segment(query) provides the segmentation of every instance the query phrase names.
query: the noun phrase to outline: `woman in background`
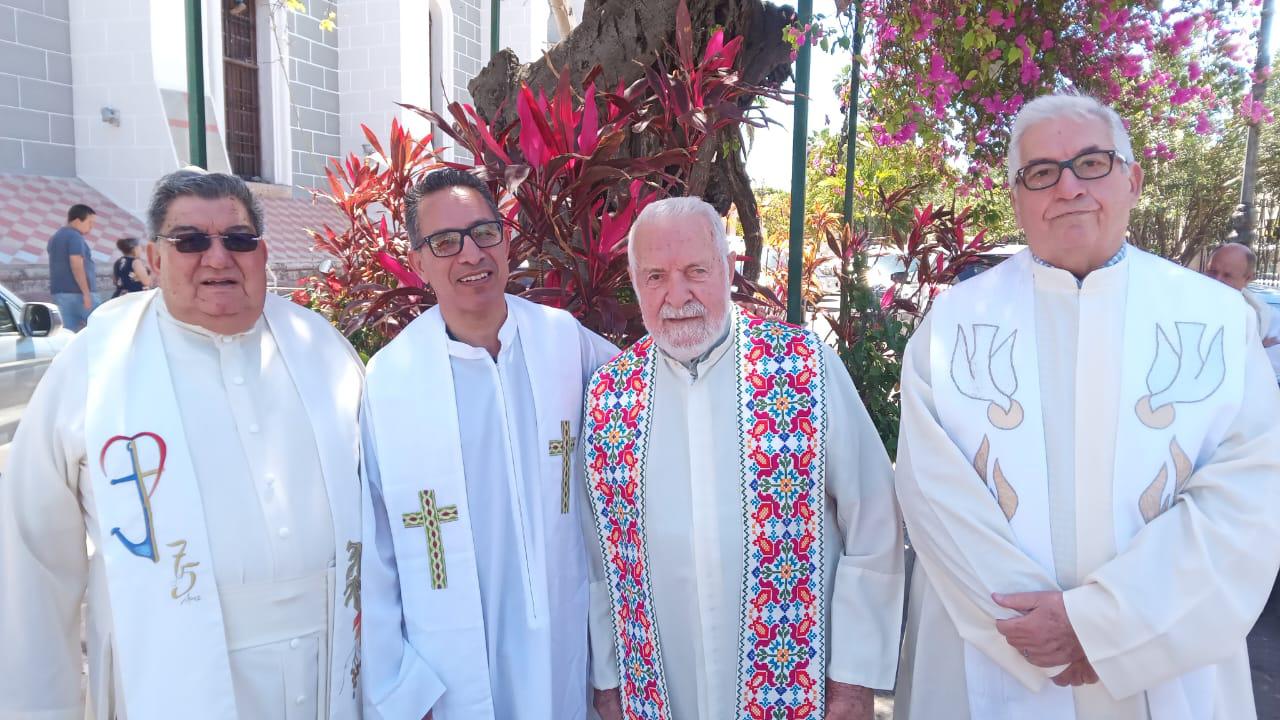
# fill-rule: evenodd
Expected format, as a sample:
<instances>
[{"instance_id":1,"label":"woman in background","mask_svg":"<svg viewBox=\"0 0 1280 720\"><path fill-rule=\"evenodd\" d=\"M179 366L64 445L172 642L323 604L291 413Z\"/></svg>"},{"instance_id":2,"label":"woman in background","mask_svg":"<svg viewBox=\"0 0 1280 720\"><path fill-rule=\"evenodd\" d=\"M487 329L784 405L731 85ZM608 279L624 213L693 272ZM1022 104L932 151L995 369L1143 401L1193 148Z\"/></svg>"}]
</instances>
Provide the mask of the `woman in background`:
<instances>
[{"instance_id":1,"label":"woman in background","mask_svg":"<svg viewBox=\"0 0 1280 720\"><path fill-rule=\"evenodd\" d=\"M139 243L138 238L126 237L118 240L116 244L122 255L113 265L113 277L116 290L113 297L117 297L130 292L138 292L152 287L152 281L149 270L144 259L138 255Z\"/></svg>"}]
</instances>

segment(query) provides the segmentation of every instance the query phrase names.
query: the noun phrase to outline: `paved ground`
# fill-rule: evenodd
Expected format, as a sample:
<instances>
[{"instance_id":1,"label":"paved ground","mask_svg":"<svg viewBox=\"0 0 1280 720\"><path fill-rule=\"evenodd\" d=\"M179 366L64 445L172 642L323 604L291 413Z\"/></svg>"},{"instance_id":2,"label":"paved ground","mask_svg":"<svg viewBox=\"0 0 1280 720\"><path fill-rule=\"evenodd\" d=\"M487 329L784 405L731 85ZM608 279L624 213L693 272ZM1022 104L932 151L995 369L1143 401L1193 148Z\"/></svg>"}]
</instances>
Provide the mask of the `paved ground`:
<instances>
[{"instance_id":1,"label":"paved ground","mask_svg":"<svg viewBox=\"0 0 1280 720\"><path fill-rule=\"evenodd\" d=\"M1259 720L1275 720L1280 718L1280 607L1274 607L1263 613L1248 639L1255 696Z\"/></svg>"}]
</instances>

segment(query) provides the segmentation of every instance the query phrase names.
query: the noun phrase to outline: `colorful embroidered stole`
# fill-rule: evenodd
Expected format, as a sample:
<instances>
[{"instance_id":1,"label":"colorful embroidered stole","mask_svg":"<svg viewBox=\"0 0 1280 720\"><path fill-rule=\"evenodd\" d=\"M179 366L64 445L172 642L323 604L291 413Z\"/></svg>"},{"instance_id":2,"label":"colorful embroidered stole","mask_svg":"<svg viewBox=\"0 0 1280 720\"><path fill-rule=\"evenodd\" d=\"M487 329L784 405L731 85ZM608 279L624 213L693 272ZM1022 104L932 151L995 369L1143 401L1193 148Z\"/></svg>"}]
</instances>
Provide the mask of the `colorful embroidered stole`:
<instances>
[{"instance_id":1,"label":"colorful embroidered stole","mask_svg":"<svg viewBox=\"0 0 1280 720\"><path fill-rule=\"evenodd\" d=\"M820 340L805 330L735 312L733 338L739 391L738 412L739 461L744 518L743 560L737 716L764 720L822 717L824 685L813 678L825 675L825 598L823 590L823 521L825 497L825 391ZM597 371L587 397L585 449L589 488L609 586L625 716L637 720L671 719L659 635L655 626L645 527L645 485L653 382L658 352L647 336Z\"/></svg>"}]
</instances>

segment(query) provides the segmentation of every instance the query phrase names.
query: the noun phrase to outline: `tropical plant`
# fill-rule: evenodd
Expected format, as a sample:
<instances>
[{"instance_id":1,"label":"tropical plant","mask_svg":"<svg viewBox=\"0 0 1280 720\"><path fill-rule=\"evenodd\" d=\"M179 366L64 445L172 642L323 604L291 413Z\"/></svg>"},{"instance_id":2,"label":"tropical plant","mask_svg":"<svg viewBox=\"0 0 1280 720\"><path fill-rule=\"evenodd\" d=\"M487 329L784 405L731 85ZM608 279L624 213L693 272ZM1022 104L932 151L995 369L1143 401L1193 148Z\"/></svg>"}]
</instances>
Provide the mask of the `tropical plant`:
<instances>
[{"instance_id":1,"label":"tropical plant","mask_svg":"<svg viewBox=\"0 0 1280 720\"><path fill-rule=\"evenodd\" d=\"M489 183L499 200L511 240L511 292L571 311L587 326L623 343L643 332L628 281L626 235L638 212L655 199L687 192L710 167L705 147L725 128L765 122L748 100L769 91L743 84L733 66L742 41L713 32L701 56L694 56L688 11L677 12L677 43L670 68L662 58L638 81L609 93L596 89L599 68L587 74L581 95L572 88L567 70L550 98L525 86L515 98L515 121L496 128L467 104L451 103L448 117L410 105L474 158L474 166L464 166ZM329 313L350 336L365 336L367 351L386 341L433 302L435 297L403 265L408 250L403 222L405 192L420 174L443 164L426 143L394 128L388 168L378 173L353 158L331 171L330 196L347 214L352 226L342 234L328 230L318 236L321 248L343 259L343 275L328 274L308 285L310 303ZM738 276L736 299L776 306L776 298ZM378 220L369 211L375 202L388 212ZM634 151L636 145L651 148L646 154Z\"/></svg>"}]
</instances>

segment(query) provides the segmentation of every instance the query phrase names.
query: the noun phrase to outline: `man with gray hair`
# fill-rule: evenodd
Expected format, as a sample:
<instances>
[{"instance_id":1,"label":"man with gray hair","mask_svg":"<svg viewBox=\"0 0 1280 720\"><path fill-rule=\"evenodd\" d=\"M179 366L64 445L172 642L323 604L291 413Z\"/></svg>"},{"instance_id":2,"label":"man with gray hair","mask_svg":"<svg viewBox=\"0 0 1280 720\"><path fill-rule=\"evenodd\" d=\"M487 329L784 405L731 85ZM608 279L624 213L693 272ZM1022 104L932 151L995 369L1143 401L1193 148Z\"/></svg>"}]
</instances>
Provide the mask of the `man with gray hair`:
<instances>
[{"instance_id":1,"label":"man with gray hair","mask_svg":"<svg viewBox=\"0 0 1280 720\"><path fill-rule=\"evenodd\" d=\"M596 707L605 720L624 717L655 719L777 717L871 720L873 688L893 687L903 591L903 558L899 517L892 494L890 465L883 446L839 357L810 331L751 316L731 303L732 264L721 219L711 206L696 198L674 198L649 204L634 222L629 239L631 277L648 335L598 370L588 387L584 431L585 461L597 542L590 542L605 580L593 584L591 629Z\"/></svg>"},{"instance_id":2,"label":"man with gray hair","mask_svg":"<svg viewBox=\"0 0 1280 720\"><path fill-rule=\"evenodd\" d=\"M151 241L147 249L160 289L122 296L98 308L81 334L56 358L24 413L0 487L0 633L7 647L0 655L0 718L59 718L351 719L359 718L360 509L358 416L363 370L353 349L322 317L266 292L267 247L261 210L243 180L196 169L170 173L157 183L148 215ZM87 600L88 699L82 699L81 600ZM86 557L86 535L95 552Z\"/></svg>"},{"instance_id":3,"label":"man with gray hair","mask_svg":"<svg viewBox=\"0 0 1280 720\"><path fill-rule=\"evenodd\" d=\"M1263 607L1280 561L1280 494L1273 489L1280 466L1280 397L1251 312L1236 291L1126 244L1128 218L1141 193L1143 176L1123 124L1114 111L1083 95L1049 95L1026 104L1013 124L1008 167L1012 205L1030 248L942 295L907 346L902 381L902 423L896 476L898 497L918 561L914 566L896 712L907 720L1004 718L1008 720L1178 720L1255 717L1245 637Z\"/></svg>"}]
</instances>

